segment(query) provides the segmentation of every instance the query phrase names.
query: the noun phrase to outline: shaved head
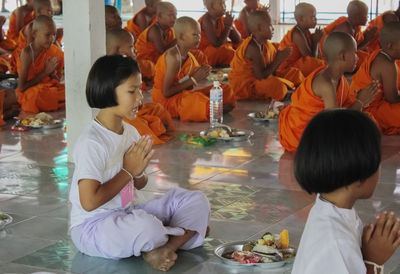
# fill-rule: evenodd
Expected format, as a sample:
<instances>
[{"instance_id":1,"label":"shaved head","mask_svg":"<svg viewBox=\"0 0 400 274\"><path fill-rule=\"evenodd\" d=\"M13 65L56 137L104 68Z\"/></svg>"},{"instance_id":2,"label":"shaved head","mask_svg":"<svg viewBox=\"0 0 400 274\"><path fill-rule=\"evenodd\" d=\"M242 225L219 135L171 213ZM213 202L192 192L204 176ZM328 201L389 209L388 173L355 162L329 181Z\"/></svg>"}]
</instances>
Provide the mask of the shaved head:
<instances>
[{"instance_id":1,"label":"shaved head","mask_svg":"<svg viewBox=\"0 0 400 274\"><path fill-rule=\"evenodd\" d=\"M174 31L176 36L178 36L180 34L187 32L188 28L198 26L199 23L191 17L184 16L177 19L174 25Z\"/></svg>"},{"instance_id":2,"label":"shaved head","mask_svg":"<svg viewBox=\"0 0 400 274\"><path fill-rule=\"evenodd\" d=\"M315 7L314 6L310 4L305 2L302 2L297 5L296 4L295 11L295 17L296 19L302 16L304 16L308 15L309 12L313 12L315 9Z\"/></svg>"},{"instance_id":3,"label":"shaved head","mask_svg":"<svg viewBox=\"0 0 400 274\"><path fill-rule=\"evenodd\" d=\"M357 45L353 37L347 33L343 32L331 32L327 37L324 42L323 47L323 51L325 55L328 62L330 62L334 61L338 59L340 53L348 51L354 47L355 47L356 49Z\"/></svg>"},{"instance_id":4,"label":"shaved head","mask_svg":"<svg viewBox=\"0 0 400 274\"><path fill-rule=\"evenodd\" d=\"M267 24L265 23L271 24L271 20L270 16L268 12L261 10L257 10L259 11L255 11L249 14L248 19L248 27L250 31L250 32L254 32L258 27L261 24Z\"/></svg>"},{"instance_id":5,"label":"shaved head","mask_svg":"<svg viewBox=\"0 0 400 274\"><path fill-rule=\"evenodd\" d=\"M379 41L382 48L383 48L389 43L393 44L399 41L400 41L400 22L391 22L384 25L380 32Z\"/></svg>"},{"instance_id":6,"label":"shaved head","mask_svg":"<svg viewBox=\"0 0 400 274\"><path fill-rule=\"evenodd\" d=\"M46 27L54 27L55 29L55 24L52 18L44 15L39 15L41 16L36 17L33 23L32 29L36 31L39 31Z\"/></svg>"},{"instance_id":7,"label":"shaved head","mask_svg":"<svg viewBox=\"0 0 400 274\"><path fill-rule=\"evenodd\" d=\"M383 18L384 24L391 22L398 22L399 20L399 19L394 11L391 11L387 12L387 13L383 15Z\"/></svg>"},{"instance_id":8,"label":"shaved head","mask_svg":"<svg viewBox=\"0 0 400 274\"><path fill-rule=\"evenodd\" d=\"M105 5L105 19L106 29L117 29L122 28L122 20L117 9L113 6L109 5Z\"/></svg>"},{"instance_id":9,"label":"shaved head","mask_svg":"<svg viewBox=\"0 0 400 274\"><path fill-rule=\"evenodd\" d=\"M117 8L113 6L109 5L105 5L105 15L108 16L106 15L111 15L116 13L119 14Z\"/></svg>"},{"instance_id":10,"label":"shaved head","mask_svg":"<svg viewBox=\"0 0 400 274\"><path fill-rule=\"evenodd\" d=\"M158 2L157 9L157 14L164 14L172 10L176 10L175 6L172 3L168 2L160 2L159 4Z\"/></svg>"},{"instance_id":11,"label":"shaved head","mask_svg":"<svg viewBox=\"0 0 400 274\"><path fill-rule=\"evenodd\" d=\"M107 30L106 35L106 55L115 54L117 53L113 51L117 48L120 47L124 44L132 44L134 43L134 39L131 33L123 29L110 29L112 30Z\"/></svg>"},{"instance_id":12,"label":"shaved head","mask_svg":"<svg viewBox=\"0 0 400 274\"><path fill-rule=\"evenodd\" d=\"M368 6L363 2L359 0L353 0L348 4L347 8L347 12L348 16L356 16L362 14L367 14L368 12Z\"/></svg>"},{"instance_id":13,"label":"shaved head","mask_svg":"<svg viewBox=\"0 0 400 274\"><path fill-rule=\"evenodd\" d=\"M146 6L150 6L156 4L158 4L158 2L162 1L160 0L145 0L145 4Z\"/></svg>"}]
</instances>

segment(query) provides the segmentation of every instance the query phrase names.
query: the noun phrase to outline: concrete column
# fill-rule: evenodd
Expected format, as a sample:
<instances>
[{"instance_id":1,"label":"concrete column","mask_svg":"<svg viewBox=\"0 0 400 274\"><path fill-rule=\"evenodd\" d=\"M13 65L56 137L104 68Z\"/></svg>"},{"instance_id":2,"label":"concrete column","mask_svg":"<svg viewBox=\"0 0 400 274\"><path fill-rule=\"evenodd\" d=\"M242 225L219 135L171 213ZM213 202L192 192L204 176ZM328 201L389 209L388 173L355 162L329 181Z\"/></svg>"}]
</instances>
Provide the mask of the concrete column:
<instances>
[{"instance_id":1,"label":"concrete column","mask_svg":"<svg viewBox=\"0 0 400 274\"><path fill-rule=\"evenodd\" d=\"M63 2L64 47L65 51L65 72L66 94L67 142L69 161L72 162L72 153L76 140L93 117L93 111L88 105L86 100L85 89L87 77L89 71L93 63L101 56L105 55L106 51L105 46L105 23L104 0L82 0L76 1L69 0Z\"/></svg>"},{"instance_id":2,"label":"concrete column","mask_svg":"<svg viewBox=\"0 0 400 274\"><path fill-rule=\"evenodd\" d=\"M270 10L270 14L272 19L272 23L275 25L280 23L280 0L270 0L269 2Z\"/></svg>"}]
</instances>

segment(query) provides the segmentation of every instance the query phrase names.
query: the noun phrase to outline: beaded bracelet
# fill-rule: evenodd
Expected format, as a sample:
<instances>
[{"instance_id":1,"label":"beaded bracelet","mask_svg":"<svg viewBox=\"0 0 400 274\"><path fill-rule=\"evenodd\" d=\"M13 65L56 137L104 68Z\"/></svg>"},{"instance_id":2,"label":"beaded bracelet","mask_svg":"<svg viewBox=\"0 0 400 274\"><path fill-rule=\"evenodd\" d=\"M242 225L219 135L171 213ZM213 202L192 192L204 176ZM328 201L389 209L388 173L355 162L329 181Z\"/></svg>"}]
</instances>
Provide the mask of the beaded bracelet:
<instances>
[{"instance_id":1,"label":"beaded bracelet","mask_svg":"<svg viewBox=\"0 0 400 274\"><path fill-rule=\"evenodd\" d=\"M373 262L366 260L364 260L364 263L370 265L374 266L374 274L378 274L378 270L380 270L380 274L384 274L384 265L379 265Z\"/></svg>"}]
</instances>

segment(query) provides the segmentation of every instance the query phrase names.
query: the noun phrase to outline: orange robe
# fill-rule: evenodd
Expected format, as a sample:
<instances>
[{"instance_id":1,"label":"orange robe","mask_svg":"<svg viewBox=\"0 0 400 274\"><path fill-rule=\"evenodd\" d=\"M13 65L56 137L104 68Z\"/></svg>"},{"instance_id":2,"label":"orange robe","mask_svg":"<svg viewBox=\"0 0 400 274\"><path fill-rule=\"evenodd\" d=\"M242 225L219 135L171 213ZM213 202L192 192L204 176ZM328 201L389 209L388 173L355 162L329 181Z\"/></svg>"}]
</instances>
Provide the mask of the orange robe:
<instances>
[{"instance_id":1,"label":"orange robe","mask_svg":"<svg viewBox=\"0 0 400 274\"><path fill-rule=\"evenodd\" d=\"M261 99L272 98L276 100L281 100L285 97L288 88L294 88L293 83L289 80L274 76L270 76L265 79L259 80L254 75L252 62L245 57L246 50L253 37L249 36L248 38L244 39L239 47L236 51L233 59L231 63L231 70L228 75L229 82L237 100L250 98L253 99ZM263 49L263 54L264 62L266 65L270 63L274 60L276 53L276 48L267 40Z\"/></svg>"},{"instance_id":2,"label":"orange robe","mask_svg":"<svg viewBox=\"0 0 400 274\"><path fill-rule=\"evenodd\" d=\"M388 135L399 134L400 132L400 103L391 104L385 100L383 92L380 92L375 98L369 105L368 107L364 108L364 112L372 116L378 124L384 134ZM370 71L371 65L380 51L380 48L369 55L368 59L363 63L357 72L352 78L352 82L350 88L354 92L355 92L364 88L371 83L373 79L371 78ZM398 79L400 78L400 74L398 69ZM400 89L400 82L398 82L399 87Z\"/></svg>"},{"instance_id":3,"label":"orange robe","mask_svg":"<svg viewBox=\"0 0 400 274\"><path fill-rule=\"evenodd\" d=\"M320 42L320 47L323 58L324 57L323 48L323 44L328 34L334 31L336 27L337 27L343 23L348 20L348 18L344 16L340 17L336 20L324 28L324 34L321 39ZM361 26L358 26L353 36L357 43L357 45L361 43L364 39L363 33L361 30ZM367 52L363 50L357 50L358 60L357 64L357 68L361 65L368 56Z\"/></svg>"},{"instance_id":4,"label":"orange robe","mask_svg":"<svg viewBox=\"0 0 400 274\"><path fill-rule=\"evenodd\" d=\"M314 78L325 67L320 67L311 73L296 90L291 97L291 105L282 110L279 117L279 139L282 146L287 150L294 153L296 151L303 132L310 121L314 116L325 109L324 102L321 98L315 95L312 89L312 82ZM349 85L345 77L342 76L337 92L337 100L338 106L344 107L348 107L352 105L356 99L354 93L350 91Z\"/></svg>"},{"instance_id":5,"label":"orange robe","mask_svg":"<svg viewBox=\"0 0 400 274\"><path fill-rule=\"evenodd\" d=\"M369 22L366 29L365 28L364 32L371 29L372 28L376 27L377 29L377 31L374 39L367 44L366 51L369 53L373 52L376 50L382 48L380 47L379 38L380 30L381 30L384 24L383 17L387 14L392 12L394 11L386 11Z\"/></svg>"},{"instance_id":6,"label":"orange robe","mask_svg":"<svg viewBox=\"0 0 400 274\"><path fill-rule=\"evenodd\" d=\"M136 18L138 14L145 11L146 9L146 7L144 7L132 17L132 18L127 21L127 25L123 28L126 30L130 32L134 37L136 42L141 32L140 28L135 22ZM154 24L157 20L156 16L151 23L150 25Z\"/></svg>"},{"instance_id":7,"label":"orange robe","mask_svg":"<svg viewBox=\"0 0 400 274\"><path fill-rule=\"evenodd\" d=\"M221 65L229 65L234 55L235 51L230 43L226 43L217 48L212 46L202 26L202 22L204 18L204 14L198 21L201 26L201 40L199 45L199 49L206 55L208 60L208 64L212 66ZM221 17L218 22L216 33L219 37L224 28L224 19L225 18Z\"/></svg>"},{"instance_id":8,"label":"orange robe","mask_svg":"<svg viewBox=\"0 0 400 274\"><path fill-rule=\"evenodd\" d=\"M313 71L317 68L326 65L326 61L309 56L302 56L302 55L297 45L293 42L292 37L293 31L296 27L296 26L289 30L286 34L281 41L279 45L279 49L282 50L286 48L291 47L292 51L290 55L280 66L278 70L285 70L291 67L298 68L302 73L306 77ZM310 30L307 30L306 35L307 42L311 50L312 43Z\"/></svg>"},{"instance_id":9,"label":"orange robe","mask_svg":"<svg viewBox=\"0 0 400 274\"><path fill-rule=\"evenodd\" d=\"M23 49L28 45L26 36L24 34L24 30L26 27L26 26L20 30L18 38L17 47L13 50L10 61L10 73L17 73L17 63L20 57L20 55Z\"/></svg>"},{"instance_id":10,"label":"orange robe","mask_svg":"<svg viewBox=\"0 0 400 274\"><path fill-rule=\"evenodd\" d=\"M168 141L174 137L164 134L168 131L174 130L173 122L170 114L165 109L161 104L157 103L146 103L139 110L135 119L131 120L124 119L124 121L134 126L138 131L140 135L151 135L155 144L162 144Z\"/></svg>"},{"instance_id":11,"label":"orange robe","mask_svg":"<svg viewBox=\"0 0 400 274\"><path fill-rule=\"evenodd\" d=\"M10 40L17 44L18 40L18 37L19 33L17 29L16 17L14 13L14 12L10 14L9 21L9 29L8 29L6 37L7 37L7 40ZM31 13L27 14L24 18L24 26L26 25L35 19L34 12L32 11Z\"/></svg>"},{"instance_id":12,"label":"orange robe","mask_svg":"<svg viewBox=\"0 0 400 274\"><path fill-rule=\"evenodd\" d=\"M10 71L11 67L10 62L10 56L8 55L1 55L0 58L0 72L5 73L8 71Z\"/></svg>"},{"instance_id":13,"label":"orange robe","mask_svg":"<svg viewBox=\"0 0 400 274\"><path fill-rule=\"evenodd\" d=\"M154 85L152 91L152 96L153 102L157 102L163 105L173 117L178 117L183 121L207 121L209 117L209 92L212 86L197 90L185 90L175 95L168 98L164 97L162 92L164 79L166 70L166 60L165 62L166 52L158 60L156 67L156 74L154 80ZM179 80L187 75L191 75L195 68L199 66L199 64L194 56L189 52L189 57L182 66L179 73L177 71L174 81L174 85L178 84ZM223 92L223 102L235 105L236 101L233 93L229 85L222 84Z\"/></svg>"},{"instance_id":14,"label":"orange robe","mask_svg":"<svg viewBox=\"0 0 400 274\"><path fill-rule=\"evenodd\" d=\"M155 74L154 66L160 56L158 51L153 42L149 42L147 38L149 29L156 23L153 23L140 34L138 39L135 45L135 47L137 54L137 59L139 64L142 71L143 76L147 78L153 78ZM204 53L197 49L192 49L191 51L199 61L200 64L203 65L207 64L207 58ZM165 35L164 44L170 44L175 38L173 27L164 30ZM146 65L149 69L145 70L143 66L142 68L143 63L149 63ZM152 62L153 68L151 65Z\"/></svg>"},{"instance_id":15,"label":"orange robe","mask_svg":"<svg viewBox=\"0 0 400 274\"><path fill-rule=\"evenodd\" d=\"M22 110L29 112L37 113L43 111L54 111L65 105L65 85L56 80L46 76L41 82L29 88L22 92L18 89L16 90L19 104L21 105ZM59 59L59 64L56 70L57 76L61 78L64 65L64 55L62 50L58 47L52 44L49 49L43 50L40 54L29 67L27 81L31 80L38 74L43 71L47 58L56 57ZM19 73L21 64L20 59L17 59L18 74Z\"/></svg>"}]
</instances>

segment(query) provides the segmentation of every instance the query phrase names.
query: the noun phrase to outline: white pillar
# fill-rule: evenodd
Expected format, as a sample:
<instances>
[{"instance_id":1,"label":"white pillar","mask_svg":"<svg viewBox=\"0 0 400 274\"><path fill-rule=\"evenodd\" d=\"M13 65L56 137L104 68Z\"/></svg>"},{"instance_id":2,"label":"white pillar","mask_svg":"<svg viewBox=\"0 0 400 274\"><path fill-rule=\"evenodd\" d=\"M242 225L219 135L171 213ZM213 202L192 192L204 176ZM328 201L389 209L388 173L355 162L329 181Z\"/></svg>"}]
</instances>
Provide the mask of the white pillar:
<instances>
[{"instance_id":1,"label":"white pillar","mask_svg":"<svg viewBox=\"0 0 400 274\"><path fill-rule=\"evenodd\" d=\"M93 63L101 56L105 55L106 51L105 46L105 23L104 0L82 0L76 1L69 0L63 2L63 13L65 61L66 104L67 134L67 142L69 161L72 161L72 153L76 140L84 129L89 123L93 117L92 110L88 105L86 100L85 89L87 77L89 71Z\"/></svg>"},{"instance_id":2,"label":"white pillar","mask_svg":"<svg viewBox=\"0 0 400 274\"><path fill-rule=\"evenodd\" d=\"M272 20L272 24L274 24L275 25L280 23L280 0L269 0L270 12L270 13Z\"/></svg>"}]
</instances>

